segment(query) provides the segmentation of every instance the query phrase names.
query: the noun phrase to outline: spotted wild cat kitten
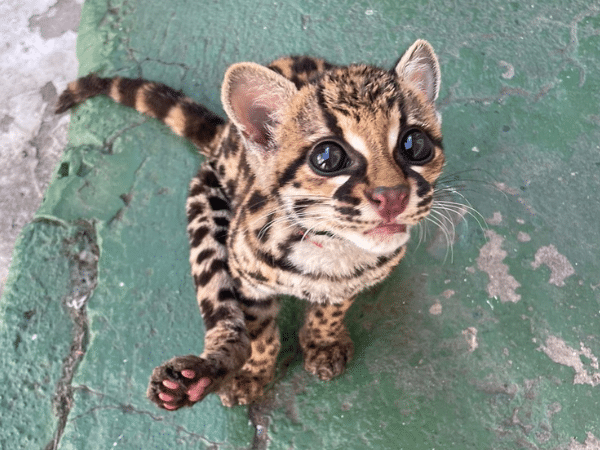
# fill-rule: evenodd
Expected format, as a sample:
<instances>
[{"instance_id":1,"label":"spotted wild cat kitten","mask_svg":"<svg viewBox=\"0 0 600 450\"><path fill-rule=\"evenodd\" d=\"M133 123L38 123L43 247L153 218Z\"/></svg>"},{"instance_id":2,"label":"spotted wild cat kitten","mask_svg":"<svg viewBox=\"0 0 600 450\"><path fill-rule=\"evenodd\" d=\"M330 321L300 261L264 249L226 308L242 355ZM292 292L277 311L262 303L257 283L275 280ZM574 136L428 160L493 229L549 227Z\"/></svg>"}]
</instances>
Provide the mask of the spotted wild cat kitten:
<instances>
[{"instance_id":1,"label":"spotted wild cat kitten","mask_svg":"<svg viewBox=\"0 0 600 450\"><path fill-rule=\"evenodd\" d=\"M440 117L434 104L439 92L440 70L434 51L426 41L417 40L390 71L366 65L334 66L322 60L306 57L281 58L267 67L252 63L237 63L226 71L221 98L229 119L227 123L183 94L164 85L140 79L85 77L71 83L60 98L57 113L100 93L159 120L196 145L206 159L191 184L187 206L191 269L206 330L203 354L175 357L153 370L147 396L160 407L171 410L194 404L215 391L226 406L249 403L261 395L264 386L273 379L280 341L276 320L279 294L291 295L309 302L306 319L299 336L306 369L326 381L341 373L353 353L353 345L343 319L357 293L385 278L404 255L411 227L427 216L432 206L434 185L444 165Z\"/></svg>"}]
</instances>

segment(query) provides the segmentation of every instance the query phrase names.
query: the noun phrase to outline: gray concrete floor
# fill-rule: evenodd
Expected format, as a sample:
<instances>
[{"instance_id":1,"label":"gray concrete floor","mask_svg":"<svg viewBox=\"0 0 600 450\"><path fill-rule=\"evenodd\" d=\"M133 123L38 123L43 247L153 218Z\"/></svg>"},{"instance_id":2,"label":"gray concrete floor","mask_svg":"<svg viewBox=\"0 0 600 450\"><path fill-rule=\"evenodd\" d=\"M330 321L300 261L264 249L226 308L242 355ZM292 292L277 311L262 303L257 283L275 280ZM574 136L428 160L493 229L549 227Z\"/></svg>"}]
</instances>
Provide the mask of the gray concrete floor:
<instances>
[{"instance_id":1,"label":"gray concrete floor","mask_svg":"<svg viewBox=\"0 0 600 450\"><path fill-rule=\"evenodd\" d=\"M0 297L7 278L14 244L22 227L31 220L43 197L44 192L52 177L56 163L65 145L69 115L54 116L53 111L57 95L77 73L77 60L75 54L76 34L83 0L3 0L0 4L0 15L3 19L0 23L0 73Z\"/></svg>"}]
</instances>

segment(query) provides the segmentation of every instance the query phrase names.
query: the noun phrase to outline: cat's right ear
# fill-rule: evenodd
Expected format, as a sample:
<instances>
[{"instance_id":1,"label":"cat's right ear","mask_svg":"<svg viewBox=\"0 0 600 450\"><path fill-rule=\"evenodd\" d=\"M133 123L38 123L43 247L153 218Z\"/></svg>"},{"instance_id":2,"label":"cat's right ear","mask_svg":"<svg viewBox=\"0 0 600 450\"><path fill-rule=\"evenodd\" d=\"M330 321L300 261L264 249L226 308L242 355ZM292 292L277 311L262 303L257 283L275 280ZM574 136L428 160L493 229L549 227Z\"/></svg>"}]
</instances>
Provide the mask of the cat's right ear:
<instances>
[{"instance_id":1,"label":"cat's right ear","mask_svg":"<svg viewBox=\"0 0 600 450\"><path fill-rule=\"evenodd\" d=\"M439 63L436 55L431 45L425 40L419 39L413 43L409 49L404 53L398 62L394 70L399 79L413 85L425 94L426 98L430 103L434 103L439 94L441 79Z\"/></svg>"},{"instance_id":2,"label":"cat's right ear","mask_svg":"<svg viewBox=\"0 0 600 450\"><path fill-rule=\"evenodd\" d=\"M266 150L272 138L271 131L274 125L279 122L281 111L298 90L293 83L275 72L258 64L245 62L232 65L226 72L223 83L221 97L225 112L230 119L250 142Z\"/></svg>"}]
</instances>

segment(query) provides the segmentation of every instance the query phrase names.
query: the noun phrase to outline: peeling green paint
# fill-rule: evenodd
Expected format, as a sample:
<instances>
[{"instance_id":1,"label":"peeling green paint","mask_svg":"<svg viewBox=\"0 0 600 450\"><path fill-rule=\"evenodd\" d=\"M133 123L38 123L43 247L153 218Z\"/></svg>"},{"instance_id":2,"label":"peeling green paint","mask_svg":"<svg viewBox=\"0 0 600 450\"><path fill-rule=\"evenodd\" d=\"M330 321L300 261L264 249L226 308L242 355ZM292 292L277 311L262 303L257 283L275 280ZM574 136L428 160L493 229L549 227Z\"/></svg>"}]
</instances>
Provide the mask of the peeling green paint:
<instances>
[{"instance_id":1,"label":"peeling green paint","mask_svg":"<svg viewBox=\"0 0 600 450\"><path fill-rule=\"evenodd\" d=\"M444 200L470 204L474 211L446 203L445 232L428 223L424 244L414 243L398 270L385 282L363 294L349 312L348 324L357 349L346 374L326 384L304 373L296 340L302 305L286 300L280 323L283 347L277 379L261 404L225 410L213 395L193 408L174 413L159 411L144 398L151 368L175 354L200 353L203 333L188 269L184 206L188 182L200 161L189 144L169 134L165 127L103 99L92 99L73 113L69 144L35 222L23 231L0 308L4 388L0 392L0 447L41 448L55 436L59 422L53 411L53 398L73 337L72 320L62 301L72 293L72 257L63 251L65 239L77 235L78 219L93 224L99 249L97 287L86 302L87 332L85 351L70 382L73 402L57 449L113 448L426 449L593 449L600 433L600 424L591 412L600 409L596 364L600 353L600 245L598 181L600 166L600 8L585 1L428 3L417 1L302 2L282 1L157 2L88 0L83 7L78 46L81 73L146 77L167 83L219 112L219 85L226 66L242 60L265 62L284 54L314 54L338 63L365 61L392 67L400 52L419 36L432 42L441 60L443 81L440 106L444 116L444 144L448 157L445 181L439 187L457 192ZM495 253L497 273L477 259ZM488 288L490 277L504 274L492 295ZM555 262L560 273L550 282Z\"/></svg>"}]
</instances>

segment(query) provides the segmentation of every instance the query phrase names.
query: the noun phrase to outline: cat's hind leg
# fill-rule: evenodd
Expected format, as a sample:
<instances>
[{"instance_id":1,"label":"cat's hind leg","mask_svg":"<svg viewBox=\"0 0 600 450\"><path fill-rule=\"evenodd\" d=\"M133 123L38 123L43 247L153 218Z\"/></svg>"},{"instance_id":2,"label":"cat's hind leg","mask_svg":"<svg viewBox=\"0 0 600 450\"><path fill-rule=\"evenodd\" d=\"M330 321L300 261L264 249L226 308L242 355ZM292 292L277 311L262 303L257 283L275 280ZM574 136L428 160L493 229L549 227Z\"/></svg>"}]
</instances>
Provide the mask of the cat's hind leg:
<instances>
[{"instance_id":1,"label":"cat's hind leg","mask_svg":"<svg viewBox=\"0 0 600 450\"><path fill-rule=\"evenodd\" d=\"M343 372L348 361L353 357L354 347L347 329L343 322L344 316L354 300L350 299L338 304L309 304L304 325L300 331L299 338L304 357L304 369L324 380L329 380Z\"/></svg>"},{"instance_id":2,"label":"cat's hind leg","mask_svg":"<svg viewBox=\"0 0 600 450\"><path fill-rule=\"evenodd\" d=\"M277 356L281 346L279 332L275 319L279 310L279 302L274 299L255 300L243 299L243 306L247 329L251 342L251 355L242 368L227 382L222 385L218 392L222 402L226 406L232 406L238 404L249 404L262 395L264 387L273 380L275 372Z\"/></svg>"}]
</instances>

